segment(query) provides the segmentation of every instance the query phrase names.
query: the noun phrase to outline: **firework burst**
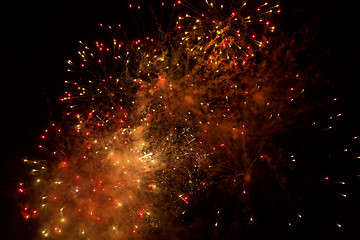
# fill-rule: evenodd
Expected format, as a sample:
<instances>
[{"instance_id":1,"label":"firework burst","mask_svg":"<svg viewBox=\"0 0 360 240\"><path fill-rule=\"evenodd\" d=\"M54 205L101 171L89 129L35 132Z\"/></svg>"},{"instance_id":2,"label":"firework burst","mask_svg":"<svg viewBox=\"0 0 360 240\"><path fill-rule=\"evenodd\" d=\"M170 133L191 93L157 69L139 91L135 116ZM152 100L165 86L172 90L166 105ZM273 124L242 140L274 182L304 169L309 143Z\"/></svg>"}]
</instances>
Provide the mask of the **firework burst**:
<instances>
[{"instance_id":1,"label":"firework burst","mask_svg":"<svg viewBox=\"0 0 360 240\"><path fill-rule=\"evenodd\" d=\"M296 194L286 194L287 178L299 153L294 136L305 129L310 129L311 122L298 120L300 116L307 116L310 109L304 100L306 76L299 76L293 50L293 42L271 44L269 38L275 28L271 23L272 15L280 12L279 5L272 2L231 1L227 3L208 1L194 3L186 1L174 3L174 10L183 13L170 24L171 30L165 32L161 25L156 33L136 40L123 40L115 37L106 42L97 41L93 46L80 42L79 59L69 60L69 78L66 82L68 89L60 100L68 104L67 115L63 124L53 124L45 131L39 148L44 152L43 160L24 160L31 166L35 181L31 186L33 193L23 212L26 219L35 218L39 221L39 237L55 239L162 239L171 235L174 239L192 235L199 238L221 235L230 238L247 231L258 217L260 227L264 219L259 207L262 198L269 197L266 209L273 214L271 203L282 202ZM275 216L281 226L291 226L289 218L302 216L292 204L286 204ZM197 230L203 235L192 234ZM130 9L137 8L131 3ZM213 229L204 234L205 229Z\"/></svg>"}]
</instances>

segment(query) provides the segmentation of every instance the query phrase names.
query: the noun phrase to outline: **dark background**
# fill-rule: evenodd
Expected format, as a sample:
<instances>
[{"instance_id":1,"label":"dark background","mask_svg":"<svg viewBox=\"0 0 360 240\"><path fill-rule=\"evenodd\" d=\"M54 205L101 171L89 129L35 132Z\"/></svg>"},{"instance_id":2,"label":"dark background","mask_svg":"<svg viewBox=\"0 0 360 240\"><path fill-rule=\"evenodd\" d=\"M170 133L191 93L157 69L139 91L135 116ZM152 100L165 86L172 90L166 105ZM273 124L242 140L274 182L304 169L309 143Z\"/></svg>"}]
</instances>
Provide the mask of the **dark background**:
<instances>
[{"instance_id":1,"label":"dark background","mask_svg":"<svg viewBox=\"0 0 360 240\"><path fill-rule=\"evenodd\" d=\"M42 131L53 121L57 120L63 106L58 101L64 90L64 82L66 78L67 60L73 58L79 48L78 41L81 40L90 44L96 40L100 22L107 24L123 24L130 33L143 30L132 21L137 15L130 12L125 1L100 1L95 4L68 1L54 2L15 2L8 6L4 6L0 19L1 46L1 74L0 81L1 127L0 164L1 170L0 195L0 239L30 239L33 232L31 224L25 222L20 214L16 200L18 182L26 180L26 169L23 165L23 159L33 154ZM280 4L282 12L277 19L277 30L290 37L294 32L308 32L306 36L311 36L311 43L306 51L301 63L305 67L316 69L313 76L319 84L316 90L323 89L318 98L330 98L337 96L344 116L340 136L360 136L358 112L360 104L359 97L359 27L358 8L353 1L334 2L330 1L292 0L287 1L283 0ZM355 239L360 232L357 228L360 222L356 215L359 211L358 200L360 200L358 191L359 181L355 176L359 165L346 166L352 169L352 184L348 190L350 196L340 213L343 218L347 217L348 227L344 226L340 235L332 236L336 239ZM305 227L301 230L303 235L312 240L314 229ZM326 232L326 227L321 228Z\"/></svg>"}]
</instances>

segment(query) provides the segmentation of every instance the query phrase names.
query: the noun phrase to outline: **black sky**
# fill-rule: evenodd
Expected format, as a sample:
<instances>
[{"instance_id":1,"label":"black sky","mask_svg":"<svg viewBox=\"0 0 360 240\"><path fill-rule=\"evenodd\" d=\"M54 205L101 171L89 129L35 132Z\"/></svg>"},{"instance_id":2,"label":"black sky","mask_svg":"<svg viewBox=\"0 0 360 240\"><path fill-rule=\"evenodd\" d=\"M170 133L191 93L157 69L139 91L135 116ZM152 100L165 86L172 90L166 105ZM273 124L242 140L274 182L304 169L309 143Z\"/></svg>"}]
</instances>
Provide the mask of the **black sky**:
<instances>
[{"instance_id":1,"label":"black sky","mask_svg":"<svg viewBox=\"0 0 360 240\"><path fill-rule=\"evenodd\" d=\"M56 120L61 105L57 102L63 91L66 74L67 60L76 55L79 39L90 43L95 40L99 22L111 24L124 23L128 26L132 26L125 1L120 0L116 2L105 1L96 3L89 7L86 3L61 2L60 4L49 2L16 2L5 8L0 17L1 51L1 122L1 143L0 147L1 177L0 188L1 200L0 215L2 224L0 226L0 239L23 239L27 234L26 227L31 227L23 223L14 200L17 183L23 179L25 169L22 165L23 159L33 153L41 132L52 121ZM313 65L309 68L319 68L321 73L320 77L314 73L314 77L323 83L327 92L321 96L337 96L341 99L345 115L346 126L344 130L360 134L358 113L360 109L359 38L359 18L358 7L351 1L342 1L337 5L331 1L291 0L281 2L282 14L277 18L279 30L290 36L294 32L307 30L312 38L310 46L304 57L304 65L308 60ZM349 229L350 233L345 235L349 240L359 230ZM360 223L356 218L355 222Z\"/></svg>"}]
</instances>

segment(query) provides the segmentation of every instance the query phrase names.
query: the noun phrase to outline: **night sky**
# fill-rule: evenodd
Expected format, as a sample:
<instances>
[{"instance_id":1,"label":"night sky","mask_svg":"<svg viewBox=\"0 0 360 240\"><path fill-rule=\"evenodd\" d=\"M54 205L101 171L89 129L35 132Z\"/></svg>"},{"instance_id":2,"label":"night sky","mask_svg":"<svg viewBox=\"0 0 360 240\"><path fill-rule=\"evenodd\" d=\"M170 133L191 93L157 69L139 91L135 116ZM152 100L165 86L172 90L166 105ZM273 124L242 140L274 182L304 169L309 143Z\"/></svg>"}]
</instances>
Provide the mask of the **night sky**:
<instances>
[{"instance_id":1,"label":"night sky","mask_svg":"<svg viewBox=\"0 0 360 240\"><path fill-rule=\"evenodd\" d=\"M100 22L107 24L123 23L130 27L133 16L127 12L126 4L115 2L102 1L89 7L79 3L63 2L59 5L51 2L41 2L13 3L8 9L4 8L0 19L2 72L1 76L1 143L0 147L1 175L0 189L1 211L0 239L28 239L34 231L31 225L25 222L20 214L16 200L18 183L27 179L26 174L27 169L23 163L23 159L34 154L41 131L51 123L60 119L64 107L58 100L65 89L64 82L66 78L67 61L77 54L79 40L89 43L96 41ZM360 136L360 131L358 113L360 109L359 58L358 7L349 1L339 1L338 5L329 1L291 0L280 2L282 13L276 17L277 31L283 32L287 37L295 33L306 32L310 43L308 48L301 57L301 67L309 69L309 73L314 79L314 91L321 90L315 99L320 101L313 103L321 107L322 99L336 97L340 99L339 104L344 117L338 131L339 139L344 136ZM340 165L332 169L354 174L348 177L349 183L347 190L349 196L340 209L327 209L344 220L344 228L338 231L329 230L329 234L322 235L327 226L320 223L304 225L298 234L307 238L328 239L358 239L360 234L359 186L360 163ZM316 206L324 204L319 197L309 208L315 210ZM129 35L137 33L137 26L129 30Z\"/></svg>"}]
</instances>

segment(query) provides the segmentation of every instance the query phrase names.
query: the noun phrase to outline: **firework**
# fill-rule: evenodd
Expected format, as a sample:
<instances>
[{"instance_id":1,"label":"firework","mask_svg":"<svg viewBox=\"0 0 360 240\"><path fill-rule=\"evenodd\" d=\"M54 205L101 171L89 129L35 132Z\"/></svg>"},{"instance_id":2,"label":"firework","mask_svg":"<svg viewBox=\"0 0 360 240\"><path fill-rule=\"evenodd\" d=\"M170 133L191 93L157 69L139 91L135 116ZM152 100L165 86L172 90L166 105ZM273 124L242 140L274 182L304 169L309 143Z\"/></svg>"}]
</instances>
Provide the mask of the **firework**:
<instances>
[{"instance_id":1,"label":"firework","mask_svg":"<svg viewBox=\"0 0 360 240\"><path fill-rule=\"evenodd\" d=\"M214 0L195 3L178 1L173 8L183 14L170 24L171 30L165 32L161 25L157 33L134 40L113 38L109 41L99 41L92 45L81 42L78 59L69 60L69 78L66 82L68 89L60 100L68 104L66 120L61 124L53 124L45 130L39 148L44 153L43 160L24 160L31 166L35 181L32 185L33 193L30 202L25 205L23 213L26 219L34 218L39 221L39 236L54 239L146 239L187 236L198 230L213 229L206 236L210 237L220 233L229 238L244 231L259 218L260 225L263 220L260 212L261 198L275 193L281 200L287 186L285 178L299 154L292 137L312 125L308 121L302 122L296 119L309 113L309 108L304 103L306 78L296 73L297 66L294 59L292 42L272 44L269 39L275 28L271 22L272 15L280 12L279 5L272 2L258 2L232 1L226 5ZM303 216L296 208L285 207L278 215ZM282 226L291 226L288 220L278 219ZM263 207L272 215L273 207ZM278 199L270 197L268 204Z\"/></svg>"}]
</instances>

